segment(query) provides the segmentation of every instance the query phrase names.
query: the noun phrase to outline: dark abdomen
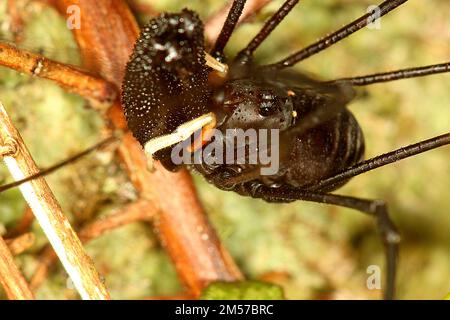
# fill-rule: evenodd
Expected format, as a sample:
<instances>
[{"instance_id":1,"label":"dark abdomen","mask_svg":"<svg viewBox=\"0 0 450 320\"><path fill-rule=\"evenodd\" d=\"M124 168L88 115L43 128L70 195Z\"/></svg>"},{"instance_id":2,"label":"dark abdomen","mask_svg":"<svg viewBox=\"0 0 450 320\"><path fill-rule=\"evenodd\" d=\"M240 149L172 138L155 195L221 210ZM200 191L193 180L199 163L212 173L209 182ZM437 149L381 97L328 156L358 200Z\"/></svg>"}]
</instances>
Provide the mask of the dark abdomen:
<instances>
[{"instance_id":1,"label":"dark abdomen","mask_svg":"<svg viewBox=\"0 0 450 320\"><path fill-rule=\"evenodd\" d=\"M362 160L364 155L364 140L362 132L355 118L348 110L345 110L333 119L297 137L288 154L280 158L280 169L278 173L272 176L262 176L249 181L231 185L226 182L228 178L256 168L251 165L237 165L205 166L204 164L195 166L196 171L205 176L208 181L221 189L233 191L245 196L253 196L253 191L261 185L269 186L275 188L285 185L303 190L315 182L333 175ZM320 191L329 191L339 188L342 184L329 189ZM280 144L286 143L280 140ZM264 199L270 201L272 199Z\"/></svg>"},{"instance_id":2,"label":"dark abdomen","mask_svg":"<svg viewBox=\"0 0 450 320\"><path fill-rule=\"evenodd\" d=\"M286 161L287 167L284 176L284 183L299 188L309 185L324 178L331 176L362 160L364 156L364 137L359 125L353 115L346 109L334 119L323 124L316 128L310 130L302 136L298 137L290 155Z\"/></svg>"}]
</instances>

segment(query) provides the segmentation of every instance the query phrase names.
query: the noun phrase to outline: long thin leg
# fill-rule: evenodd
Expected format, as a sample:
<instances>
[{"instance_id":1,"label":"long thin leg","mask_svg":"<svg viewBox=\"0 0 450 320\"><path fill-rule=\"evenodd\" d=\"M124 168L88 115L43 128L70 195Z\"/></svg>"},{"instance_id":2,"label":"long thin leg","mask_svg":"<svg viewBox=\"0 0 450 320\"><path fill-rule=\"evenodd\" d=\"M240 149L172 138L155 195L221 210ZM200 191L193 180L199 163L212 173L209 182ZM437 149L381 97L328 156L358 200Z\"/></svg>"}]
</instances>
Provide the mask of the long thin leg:
<instances>
[{"instance_id":1,"label":"long thin leg","mask_svg":"<svg viewBox=\"0 0 450 320\"><path fill-rule=\"evenodd\" d=\"M7 184L0 186L0 193L5 191L19 186L25 183L40 177L48 175L65 166L73 163L77 161L91 153L99 150L105 147L118 140L118 138L114 136L107 138L104 140L85 150L56 164L44 169L40 170L40 172L17 181Z\"/></svg>"},{"instance_id":2,"label":"long thin leg","mask_svg":"<svg viewBox=\"0 0 450 320\"><path fill-rule=\"evenodd\" d=\"M288 201L301 200L319 203L330 204L354 209L373 216L377 219L379 231L385 247L386 257L386 277L384 295L384 299L394 299L395 295L396 272L398 259L398 249L400 238L395 226L389 216L386 203L381 200L370 200L346 196L330 194L310 192L306 192L293 188L272 188L263 186L254 191L254 196L268 198L274 201Z\"/></svg>"},{"instance_id":3,"label":"long thin leg","mask_svg":"<svg viewBox=\"0 0 450 320\"><path fill-rule=\"evenodd\" d=\"M245 62L249 60L253 53L259 46L269 35L279 24L299 1L300 0L286 0L277 12L273 15L270 18L264 25L260 31L251 41L247 46L247 47L240 51L235 59Z\"/></svg>"},{"instance_id":4,"label":"long thin leg","mask_svg":"<svg viewBox=\"0 0 450 320\"><path fill-rule=\"evenodd\" d=\"M345 170L331 177L322 180L310 186L304 187L308 190L312 191L323 190L338 184L347 180L350 178L377 168L424 152L430 150L446 145L450 144L450 132L442 135L410 145L382 155L366 160L348 168Z\"/></svg>"},{"instance_id":5,"label":"long thin leg","mask_svg":"<svg viewBox=\"0 0 450 320\"><path fill-rule=\"evenodd\" d=\"M273 64L262 66L262 68L277 70L292 66L301 61L325 49L347 37L383 16L407 1L408 0L387 0L379 5L379 11L375 11L366 14L354 21L335 32L323 38L317 42L299 51L280 61Z\"/></svg>"},{"instance_id":6,"label":"long thin leg","mask_svg":"<svg viewBox=\"0 0 450 320\"><path fill-rule=\"evenodd\" d=\"M246 0L234 0L231 8L229 12L226 20L211 52L210 52L212 56L223 62L223 51L242 13Z\"/></svg>"},{"instance_id":7,"label":"long thin leg","mask_svg":"<svg viewBox=\"0 0 450 320\"><path fill-rule=\"evenodd\" d=\"M397 80L419 77L441 73L450 72L450 62L445 63L419 67L411 68L387 72L361 76L357 77L353 77L343 78L326 82L329 83L346 83L350 84L354 86L363 86L372 84L376 83L387 82Z\"/></svg>"}]
</instances>

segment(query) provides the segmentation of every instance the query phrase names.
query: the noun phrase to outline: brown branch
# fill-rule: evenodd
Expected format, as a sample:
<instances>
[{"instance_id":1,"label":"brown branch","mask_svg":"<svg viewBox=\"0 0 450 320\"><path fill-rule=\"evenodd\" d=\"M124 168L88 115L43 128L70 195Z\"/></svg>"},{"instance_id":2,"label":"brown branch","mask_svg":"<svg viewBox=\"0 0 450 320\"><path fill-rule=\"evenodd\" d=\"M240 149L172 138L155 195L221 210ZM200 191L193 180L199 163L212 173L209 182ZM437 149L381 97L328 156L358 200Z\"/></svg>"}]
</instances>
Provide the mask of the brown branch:
<instances>
[{"instance_id":1,"label":"brown branch","mask_svg":"<svg viewBox=\"0 0 450 320\"><path fill-rule=\"evenodd\" d=\"M210 17L205 23L205 34L206 42L210 45L214 43L219 34L224 23L231 6L232 1L230 1L225 5L215 14ZM238 23L239 24L243 23L246 20L255 15L273 0L248 0L245 6L241 16Z\"/></svg>"},{"instance_id":2,"label":"brown branch","mask_svg":"<svg viewBox=\"0 0 450 320\"><path fill-rule=\"evenodd\" d=\"M35 237L33 233L26 233L24 234L12 239L6 239L5 241L8 246L9 249L13 255L18 255L28 249L33 245L35 241Z\"/></svg>"},{"instance_id":3,"label":"brown branch","mask_svg":"<svg viewBox=\"0 0 450 320\"><path fill-rule=\"evenodd\" d=\"M104 218L95 221L83 227L78 234L82 242L85 243L99 237L105 233L130 223L141 221L151 221L158 211L153 207L152 203L146 200L138 200L138 201L125 206L120 212Z\"/></svg>"},{"instance_id":4,"label":"brown branch","mask_svg":"<svg viewBox=\"0 0 450 320\"><path fill-rule=\"evenodd\" d=\"M47 277L49 270L54 264L57 260L57 256L51 246L47 244L43 249L39 257L39 263L34 271L30 281L30 288L34 293L38 289Z\"/></svg>"},{"instance_id":5,"label":"brown branch","mask_svg":"<svg viewBox=\"0 0 450 320\"><path fill-rule=\"evenodd\" d=\"M109 216L94 221L81 228L81 229L78 233L80 239L84 244L99 237L104 234L127 224L140 221L151 221L157 213L156 208L148 200L138 200L138 201L128 204L119 211ZM33 275L30 284L33 291L35 291L42 283L45 279L49 270L53 265L56 260L56 255L51 247L47 246L43 250L40 256L40 262Z\"/></svg>"},{"instance_id":6,"label":"brown branch","mask_svg":"<svg viewBox=\"0 0 450 320\"><path fill-rule=\"evenodd\" d=\"M148 173L146 159L141 146L129 133L124 138L119 153L133 183L143 199L153 200L160 210L155 223L159 235L175 265L180 277L187 286L191 294L198 296L205 285L212 281L224 280L233 281L241 278L242 276L227 252L222 246L204 214L189 175L185 170L175 173L170 173L157 164L155 173ZM85 0L60 0L56 2L61 13L65 14L67 6L76 4L80 7L83 20L81 29L73 30L88 69L100 74L108 81L120 88L125 66L139 32L135 19L124 1L101 0L97 1ZM116 128L123 129L126 125L121 106L118 100L107 115Z\"/></svg>"},{"instance_id":7,"label":"brown branch","mask_svg":"<svg viewBox=\"0 0 450 320\"><path fill-rule=\"evenodd\" d=\"M84 250L80 241L64 215L60 206L45 180L41 177L22 185L20 189L25 199L33 211L36 218L54 249L57 253L60 260L73 282L78 291L83 299L108 299L109 295L96 270L93 263ZM5 163L16 181L39 172L38 169L23 141L19 133L13 125L6 111L0 103L0 145L4 146L4 152L10 149L9 153L3 154Z\"/></svg>"},{"instance_id":8,"label":"brown branch","mask_svg":"<svg viewBox=\"0 0 450 320\"><path fill-rule=\"evenodd\" d=\"M21 300L30 300L34 299L34 295L29 288L27 283L16 264L15 265L14 259L5 242L1 236L0 238L0 283L3 287L7 295L8 299Z\"/></svg>"},{"instance_id":9,"label":"brown branch","mask_svg":"<svg viewBox=\"0 0 450 320\"><path fill-rule=\"evenodd\" d=\"M127 0L128 5L129 5L133 12L140 13L150 16L155 16L159 13L154 7L149 4L143 3L138 2L140 1L134 0Z\"/></svg>"},{"instance_id":10,"label":"brown branch","mask_svg":"<svg viewBox=\"0 0 450 320\"><path fill-rule=\"evenodd\" d=\"M8 0L7 3L7 8L8 14L10 18L10 28L9 28L13 36L15 42L18 43L22 41L23 37L24 22L20 13L20 9L18 7L16 0Z\"/></svg>"},{"instance_id":11,"label":"brown branch","mask_svg":"<svg viewBox=\"0 0 450 320\"><path fill-rule=\"evenodd\" d=\"M102 102L110 102L114 100L116 91L111 85L102 79L89 74L75 67L60 63L46 58L40 55L22 50L5 43L0 43L0 65L11 68L20 72L46 79L54 81L61 86L72 92L80 95L88 99L93 99Z\"/></svg>"},{"instance_id":12,"label":"brown branch","mask_svg":"<svg viewBox=\"0 0 450 320\"><path fill-rule=\"evenodd\" d=\"M13 228L9 230L5 236L5 238L13 238L25 233L28 232L34 220L34 216L32 211L29 206L26 206L22 217L18 224Z\"/></svg>"}]
</instances>

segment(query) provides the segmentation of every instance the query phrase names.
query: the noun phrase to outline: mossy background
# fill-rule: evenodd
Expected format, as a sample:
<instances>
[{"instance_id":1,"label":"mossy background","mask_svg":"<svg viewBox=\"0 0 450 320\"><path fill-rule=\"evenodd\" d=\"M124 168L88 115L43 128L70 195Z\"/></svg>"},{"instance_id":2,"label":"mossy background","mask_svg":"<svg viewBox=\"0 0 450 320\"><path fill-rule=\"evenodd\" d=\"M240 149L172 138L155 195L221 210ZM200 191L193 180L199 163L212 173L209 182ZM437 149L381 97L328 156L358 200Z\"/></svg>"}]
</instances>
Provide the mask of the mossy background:
<instances>
[{"instance_id":1,"label":"mossy background","mask_svg":"<svg viewBox=\"0 0 450 320\"><path fill-rule=\"evenodd\" d=\"M290 204L270 204L215 189L196 175L195 180L205 208L220 237L248 279L271 281L282 286L288 299L349 298L379 298L380 292L366 289L367 266L374 265L384 266L382 246L377 236L374 220L352 210L301 202ZM355 178L338 192L342 194L387 200L393 217L402 235L398 287L398 296L402 299L442 299L450 290L450 149L446 147L385 167ZM450 3L445 0L420 1L412 0L381 19L381 30L365 29L327 50L299 64L296 69L309 72L325 79L364 74L449 61L450 53ZM96 112L89 109L85 101L42 79L32 78L0 67L0 99L10 113L39 165L47 166L95 143L101 136L102 121ZM450 115L450 76L445 74L375 85L359 90L359 97L350 106L365 132L368 158L448 131ZM88 244L87 249L105 279L113 298L140 298L178 293L182 290L170 261L147 224L137 223L120 228ZM48 178L51 187L67 213L77 225L96 217L109 214L137 196L111 152L99 152L74 165L63 169ZM308 44L359 16L376 1L347 0L302 1L256 53L260 62L272 62ZM72 36L65 26L65 22L55 11L28 1L17 0L27 20L24 45L57 60L76 64L80 62ZM0 193L0 234L20 220L25 205L18 190ZM37 292L38 298L78 298L61 267L57 266ZM195 10L205 19L223 4L223 0L147 0L160 11L177 11L186 6ZM283 2L276 0L249 23L239 27L226 51L231 54L241 48L257 31L263 22ZM31 276L38 262L39 251L47 241L35 224L32 230L38 235L35 247L16 258L26 276ZM6 0L0 1L0 37L7 40L10 19L6 14ZM0 165L0 181L5 184L10 178L4 167ZM141 15L140 20L144 23L149 18Z\"/></svg>"}]
</instances>

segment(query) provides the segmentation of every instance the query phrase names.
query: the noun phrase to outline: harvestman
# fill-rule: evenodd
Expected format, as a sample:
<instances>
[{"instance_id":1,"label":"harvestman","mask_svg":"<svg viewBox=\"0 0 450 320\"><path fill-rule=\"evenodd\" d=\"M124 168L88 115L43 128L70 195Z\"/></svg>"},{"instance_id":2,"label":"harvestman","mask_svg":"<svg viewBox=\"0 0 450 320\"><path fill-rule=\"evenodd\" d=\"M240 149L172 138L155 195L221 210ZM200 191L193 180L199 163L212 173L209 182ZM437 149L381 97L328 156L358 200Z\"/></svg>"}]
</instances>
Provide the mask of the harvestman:
<instances>
[{"instance_id":1,"label":"harvestman","mask_svg":"<svg viewBox=\"0 0 450 320\"><path fill-rule=\"evenodd\" d=\"M331 81L319 81L286 69L327 48L359 30L403 4L408 0L389 0L379 4L378 9L359 18L335 32L278 62L261 66L253 63L252 54L299 1L289 0L267 21L261 30L235 58L229 61L223 51L237 23L245 4L246 0L235 0L213 48L205 54L202 23L194 12L187 10L174 14L165 13L150 21L144 28L127 65L123 88L123 102L129 128L145 149L150 160L159 160L167 169L175 170L177 166L170 159L171 146L186 139L199 130L202 135L188 147L191 153L208 145L212 128L223 132L227 129L263 128L280 129L280 171L272 176L260 176L261 165L217 165L199 164L191 167L216 187L272 202L287 202L302 200L348 207L376 217L386 250L387 270L385 298L390 299L394 297L399 235L388 214L386 203L381 200L370 200L328 193L343 185L352 177L385 165L450 143L450 134L445 134L363 161L364 143L362 132L356 120L345 106L354 98L354 87L446 72L450 71L450 63L446 63Z\"/></svg>"},{"instance_id":2,"label":"harvestman","mask_svg":"<svg viewBox=\"0 0 450 320\"><path fill-rule=\"evenodd\" d=\"M123 87L124 108L130 129L146 150L151 167L153 159L160 160L167 169L177 169L170 161L170 146L183 141L200 130L202 141L193 141L191 151L207 146L210 129L224 130L245 125L267 128L267 120L277 120L285 145L282 149L280 162L285 165L277 175L261 178L258 165L210 167L199 165L192 167L219 188L236 191L241 194L274 202L288 202L300 200L337 205L354 209L376 217L386 250L387 272L385 298L390 299L394 297L399 236L388 214L386 203L381 200L370 200L328 193L341 186L354 176L450 143L450 133L445 134L363 161L364 143L361 128L346 107L353 97L353 87L441 73L450 72L450 63L446 63L329 81L318 81L286 69L331 46L396 8L408 0L387 0L380 4L377 11L366 14L326 37L276 63L260 66L253 63L252 54L300 0L287 0L243 50L229 63L223 51L238 21L246 1L234 0L220 34L209 54L204 52L203 25L194 12L186 10L178 14L164 14L153 20L144 28L128 64ZM335 153L328 154L324 151L313 154L294 153L296 162L289 158L290 152L306 147L305 140L311 141L322 135L332 137L330 146L335 148ZM24 180L0 187L0 192L55 170L115 140L110 138L84 152ZM322 164L322 168L313 166L304 175L294 176L302 167L302 160ZM246 116L237 121L235 111L243 108L248 108ZM180 89L181 95L163 95L173 83L172 94ZM159 35L172 35L161 44ZM171 56L155 66L158 58ZM154 87L145 87L150 79ZM340 135L338 129L346 131L347 135ZM137 72L141 69L148 72L144 75ZM268 98L262 104L261 96ZM161 116L161 111L169 112Z\"/></svg>"}]
</instances>

